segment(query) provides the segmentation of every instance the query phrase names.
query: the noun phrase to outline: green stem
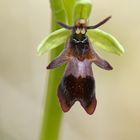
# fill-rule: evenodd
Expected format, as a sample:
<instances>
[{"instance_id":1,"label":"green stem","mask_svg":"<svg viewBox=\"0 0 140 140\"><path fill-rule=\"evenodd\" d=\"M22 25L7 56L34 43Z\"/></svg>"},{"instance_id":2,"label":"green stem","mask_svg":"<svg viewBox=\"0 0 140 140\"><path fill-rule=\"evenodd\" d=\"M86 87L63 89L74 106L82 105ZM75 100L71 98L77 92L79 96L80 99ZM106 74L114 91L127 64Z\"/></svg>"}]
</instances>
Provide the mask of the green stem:
<instances>
[{"instance_id":1,"label":"green stem","mask_svg":"<svg viewBox=\"0 0 140 140\"><path fill-rule=\"evenodd\" d=\"M40 140L58 140L59 136L60 127L62 118L63 115L58 101L57 95L57 88L63 73L64 69L64 67L60 67L60 68L50 71L49 74L48 85L46 85L47 88L45 93L46 95L45 105L44 110L42 126ZM62 0L50 0L51 7L52 11L52 22L51 29L52 31L56 30L60 28L56 23L58 21L66 22L66 18L63 4ZM58 47L52 51L51 52L51 60L55 58L62 50L64 46L59 46L61 47Z\"/></svg>"}]
</instances>

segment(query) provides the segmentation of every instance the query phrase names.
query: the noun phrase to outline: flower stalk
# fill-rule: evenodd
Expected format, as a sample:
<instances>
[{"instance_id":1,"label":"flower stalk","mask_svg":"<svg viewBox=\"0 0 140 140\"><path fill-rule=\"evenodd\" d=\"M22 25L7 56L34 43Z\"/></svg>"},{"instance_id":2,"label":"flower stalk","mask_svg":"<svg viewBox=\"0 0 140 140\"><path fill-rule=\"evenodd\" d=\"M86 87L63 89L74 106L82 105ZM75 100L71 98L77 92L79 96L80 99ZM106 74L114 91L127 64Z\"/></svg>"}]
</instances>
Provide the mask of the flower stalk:
<instances>
[{"instance_id":1,"label":"flower stalk","mask_svg":"<svg viewBox=\"0 0 140 140\"><path fill-rule=\"evenodd\" d=\"M63 72L64 70L64 66L62 67L49 72L49 76L48 81L46 86L45 95L46 96L43 114L43 118L41 131L40 140L58 140L59 136L60 129L61 123L62 118L63 114L59 105L58 100L56 95L57 91L57 87L60 80ZM54 31L61 28L60 27L55 23L59 20L66 22L66 16L63 3L62 0L50 0L50 3L52 11L51 30L52 31ZM62 50L64 46L62 45L55 49L50 52L50 58L51 60L55 58Z\"/></svg>"}]
</instances>

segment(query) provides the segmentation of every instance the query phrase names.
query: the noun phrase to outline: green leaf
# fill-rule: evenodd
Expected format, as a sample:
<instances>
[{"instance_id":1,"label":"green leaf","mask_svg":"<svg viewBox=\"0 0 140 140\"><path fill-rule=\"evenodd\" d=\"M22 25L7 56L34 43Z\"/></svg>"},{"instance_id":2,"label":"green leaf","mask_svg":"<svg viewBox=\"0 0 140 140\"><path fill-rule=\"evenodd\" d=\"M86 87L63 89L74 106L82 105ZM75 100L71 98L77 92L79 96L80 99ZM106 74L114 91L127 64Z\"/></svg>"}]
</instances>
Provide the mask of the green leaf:
<instances>
[{"instance_id":1,"label":"green leaf","mask_svg":"<svg viewBox=\"0 0 140 140\"><path fill-rule=\"evenodd\" d=\"M118 55L122 55L124 53L124 49L120 43L118 42L116 38L111 35L110 34L98 29L94 29L96 30L90 30L88 31L88 35L91 41L95 46L96 47L100 48L108 52L114 53Z\"/></svg>"},{"instance_id":2,"label":"green leaf","mask_svg":"<svg viewBox=\"0 0 140 140\"><path fill-rule=\"evenodd\" d=\"M37 50L37 53L40 55L42 55L48 51L57 47L65 42L66 42L66 40L68 37L70 33L71 32L67 30L63 28L64 29L60 29L55 31L51 33L43 39L43 40L39 46Z\"/></svg>"},{"instance_id":3,"label":"green leaf","mask_svg":"<svg viewBox=\"0 0 140 140\"><path fill-rule=\"evenodd\" d=\"M92 5L91 0L77 0L74 8L74 13L73 18L74 16L74 21L77 21L79 19L88 19L90 15L92 9Z\"/></svg>"}]
</instances>

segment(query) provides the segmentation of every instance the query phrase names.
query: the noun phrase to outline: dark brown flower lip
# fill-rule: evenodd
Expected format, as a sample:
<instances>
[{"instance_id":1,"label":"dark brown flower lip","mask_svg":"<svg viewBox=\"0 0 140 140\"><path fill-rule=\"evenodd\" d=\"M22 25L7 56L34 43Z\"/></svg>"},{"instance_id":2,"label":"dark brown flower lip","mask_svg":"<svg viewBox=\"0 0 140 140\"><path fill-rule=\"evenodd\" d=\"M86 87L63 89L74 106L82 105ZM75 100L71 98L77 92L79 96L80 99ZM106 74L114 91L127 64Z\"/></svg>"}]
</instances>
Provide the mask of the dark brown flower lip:
<instances>
[{"instance_id":1,"label":"dark brown flower lip","mask_svg":"<svg viewBox=\"0 0 140 140\"><path fill-rule=\"evenodd\" d=\"M76 101L79 101L81 105L85 110L90 115L94 113L96 106L97 103L95 95L95 82L93 77L89 76L85 77L86 78L78 77L79 78L74 77L71 73L71 75L65 76L64 77L60 84L58 88L58 95L61 107L64 112L68 112L73 105Z\"/></svg>"}]
</instances>

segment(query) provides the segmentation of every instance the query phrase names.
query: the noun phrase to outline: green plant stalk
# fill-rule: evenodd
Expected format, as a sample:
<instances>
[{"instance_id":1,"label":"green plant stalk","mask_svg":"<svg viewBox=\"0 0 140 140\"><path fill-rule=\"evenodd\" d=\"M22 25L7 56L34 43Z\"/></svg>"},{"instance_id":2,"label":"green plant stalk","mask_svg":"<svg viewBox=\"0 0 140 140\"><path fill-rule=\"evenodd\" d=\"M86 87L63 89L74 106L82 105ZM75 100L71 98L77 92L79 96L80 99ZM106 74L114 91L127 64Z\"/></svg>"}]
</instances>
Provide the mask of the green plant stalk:
<instances>
[{"instance_id":1,"label":"green plant stalk","mask_svg":"<svg viewBox=\"0 0 140 140\"><path fill-rule=\"evenodd\" d=\"M43 112L43 118L42 127L41 131L40 140L58 140L59 138L60 127L63 114L59 105L58 99L56 94L58 85L62 76L62 74L64 70L64 66L57 69L53 70L49 72L49 78L47 83L48 83L46 90L45 95L46 95L44 111ZM60 28L56 23L58 21L66 22L66 17L64 9L62 0L50 0L50 3L52 11L52 18L51 31L54 31ZM64 46L63 45L51 51L50 58L51 60L55 58L62 50Z\"/></svg>"}]
</instances>

